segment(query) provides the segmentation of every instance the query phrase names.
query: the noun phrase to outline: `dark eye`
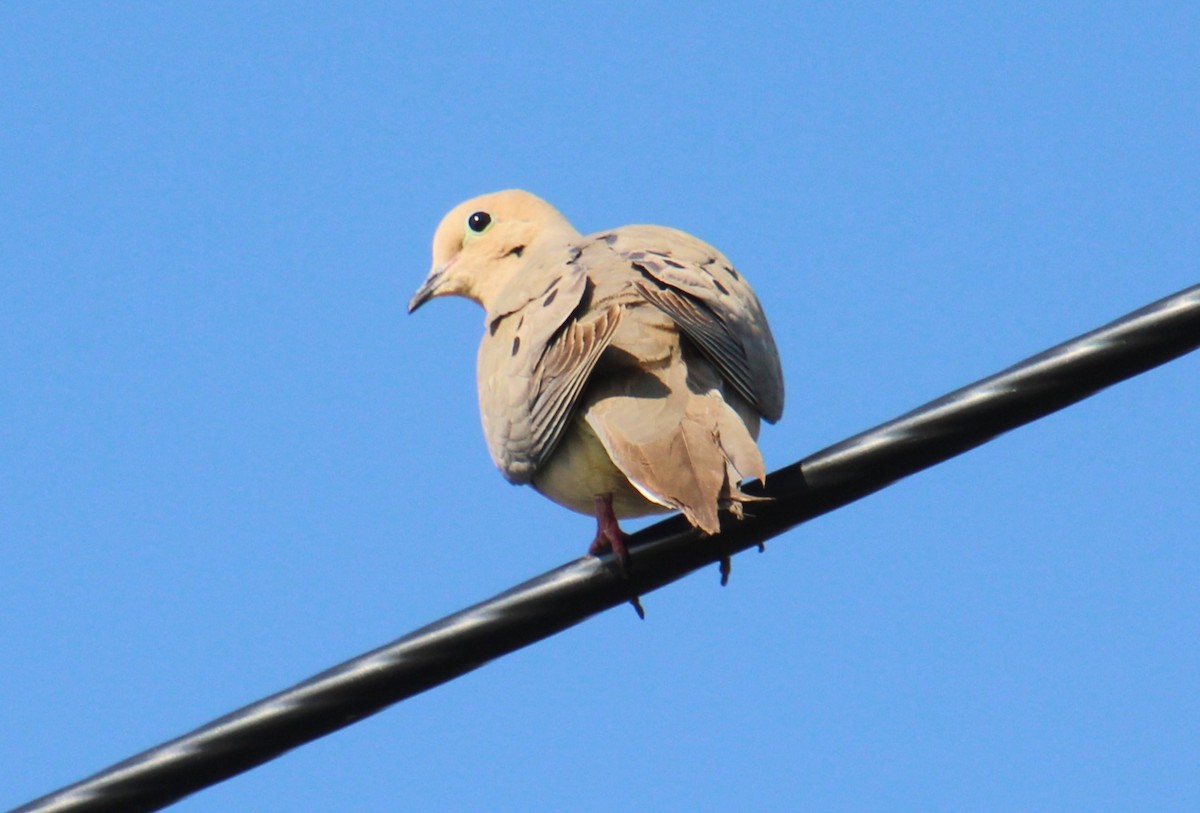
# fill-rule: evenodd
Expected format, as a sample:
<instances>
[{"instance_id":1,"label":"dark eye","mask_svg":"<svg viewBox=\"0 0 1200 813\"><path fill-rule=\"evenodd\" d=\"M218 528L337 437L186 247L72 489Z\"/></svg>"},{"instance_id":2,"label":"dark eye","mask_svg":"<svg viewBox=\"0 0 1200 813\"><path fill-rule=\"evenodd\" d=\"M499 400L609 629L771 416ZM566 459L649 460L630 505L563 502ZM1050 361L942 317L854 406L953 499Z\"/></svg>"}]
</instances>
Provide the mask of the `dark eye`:
<instances>
[{"instance_id":1,"label":"dark eye","mask_svg":"<svg viewBox=\"0 0 1200 813\"><path fill-rule=\"evenodd\" d=\"M469 216L467 220L468 229L477 234L482 234L492 222L492 218L487 212L481 211L477 211Z\"/></svg>"}]
</instances>

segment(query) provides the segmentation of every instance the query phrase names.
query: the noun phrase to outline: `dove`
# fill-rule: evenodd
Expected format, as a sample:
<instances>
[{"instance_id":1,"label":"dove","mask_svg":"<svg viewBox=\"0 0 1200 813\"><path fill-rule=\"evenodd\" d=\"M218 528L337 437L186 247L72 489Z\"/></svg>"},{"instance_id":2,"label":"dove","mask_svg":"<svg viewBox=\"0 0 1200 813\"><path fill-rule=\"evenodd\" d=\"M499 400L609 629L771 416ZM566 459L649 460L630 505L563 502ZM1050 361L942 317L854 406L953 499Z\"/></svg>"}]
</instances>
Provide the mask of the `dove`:
<instances>
[{"instance_id":1,"label":"dove","mask_svg":"<svg viewBox=\"0 0 1200 813\"><path fill-rule=\"evenodd\" d=\"M743 492L739 483L750 478L765 482L765 465L756 442L761 421L773 423L783 415L784 387L779 355L762 307L746 280L719 250L684 232L663 226L632 225L582 236L555 207L527 191L507 190L470 199L447 212L434 233L432 268L407 306L410 314L435 297L459 295L480 304L486 313L477 359L478 397L483 430L493 462L509 482L529 485L561 506L596 517L597 532L588 553L611 551L624 570L629 558L619 520L677 510L705 535L720 532L720 509L742 518L744 504L756 498Z\"/></svg>"}]
</instances>

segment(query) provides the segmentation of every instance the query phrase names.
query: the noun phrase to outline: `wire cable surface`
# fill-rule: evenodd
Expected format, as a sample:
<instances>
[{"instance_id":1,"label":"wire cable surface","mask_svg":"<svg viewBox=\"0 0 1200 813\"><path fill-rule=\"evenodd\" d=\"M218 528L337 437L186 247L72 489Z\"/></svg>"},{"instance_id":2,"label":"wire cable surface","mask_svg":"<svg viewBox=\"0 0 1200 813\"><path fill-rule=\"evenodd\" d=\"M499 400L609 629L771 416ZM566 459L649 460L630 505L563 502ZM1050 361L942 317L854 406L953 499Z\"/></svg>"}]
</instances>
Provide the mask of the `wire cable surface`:
<instances>
[{"instance_id":1,"label":"wire cable surface","mask_svg":"<svg viewBox=\"0 0 1200 813\"><path fill-rule=\"evenodd\" d=\"M395 641L16 809L13 813L144 811L159 809L183 797L270 760L291 749L343 727L628 600L631 587L640 594L654 590L720 558L758 544L802 522L848 504L902 478L982 444L1007 431L1068 406L1103 389L1200 347L1200 284L1166 298L770 474L767 488L745 490L771 499L754 505L754 515L740 521L724 517L722 534L703 538L678 516L634 533L629 548L632 558L631 586L616 570L610 557L578 559L411 633Z\"/></svg>"}]
</instances>

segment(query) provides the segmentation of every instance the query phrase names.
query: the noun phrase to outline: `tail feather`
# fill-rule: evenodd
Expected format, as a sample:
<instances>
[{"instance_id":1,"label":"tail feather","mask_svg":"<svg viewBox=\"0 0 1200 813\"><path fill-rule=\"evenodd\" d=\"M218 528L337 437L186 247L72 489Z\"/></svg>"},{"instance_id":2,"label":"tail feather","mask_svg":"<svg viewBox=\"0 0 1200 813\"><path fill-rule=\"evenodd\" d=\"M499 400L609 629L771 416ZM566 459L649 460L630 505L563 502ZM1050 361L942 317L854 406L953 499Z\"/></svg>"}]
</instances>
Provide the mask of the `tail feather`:
<instances>
[{"instance_id":1,"label":"tail feather","mask_svg":"<svg viewBox=\"0 0 1200 813\"><path fill-rule=\"evenodd\" d=\"M743 492L737 484L745 478L765 479L765 469L760 452L740 418L715 390L703 394L686 392L682 416L662 416L662 430L647 438L644 430L632 433L623 430L630 418L639 417L645 421L644 404L625 403L619 398L603 399L592 406L585 415L614 463L636 488L652 500L667 504L681 511L691 524L712 535L720 531L718 509L725 508L740 516L742 504L757 499Z\"/></svg>"}]
</instances>

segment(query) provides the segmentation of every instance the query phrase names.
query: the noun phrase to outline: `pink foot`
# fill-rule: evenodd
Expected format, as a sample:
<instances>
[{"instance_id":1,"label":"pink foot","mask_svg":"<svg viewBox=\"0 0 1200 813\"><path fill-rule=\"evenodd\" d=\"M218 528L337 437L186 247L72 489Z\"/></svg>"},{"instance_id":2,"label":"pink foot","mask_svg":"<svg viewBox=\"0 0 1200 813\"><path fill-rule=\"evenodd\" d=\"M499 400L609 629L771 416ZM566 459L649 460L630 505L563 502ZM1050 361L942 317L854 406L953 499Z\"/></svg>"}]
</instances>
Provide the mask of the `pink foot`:
<instances>
[{"instance_id":1,"label":"pink foot","mask_svg":"<svg viewBox=\"0 0 1200 813\"><path fill-rule=\"evenodd\" d=\"M594 497L597 525L597 533L588 550L588 554L597 556L605 552L611 551L618 564L621 574L627 578L631 563L626 544L628 535L620 529L612 504L612 494L605 494ZM638 596L632 595L630 601L640 618L644 619L645 615Z\"/></svg>"},{"instance_id":2,"label":"pink foot","mask_svg":"<svg viewBox=\"0 0 1200 813\"><path fill-rule=\"evenodd\" d=\"M594 497L597 525L597 533L588 550L589 554L596 555L611 551L614 555L623 569L627 568L629 559L626 543L628 536L620 527L612 506L612 494L607 494Z\"/></svg>"}]
</instances>

